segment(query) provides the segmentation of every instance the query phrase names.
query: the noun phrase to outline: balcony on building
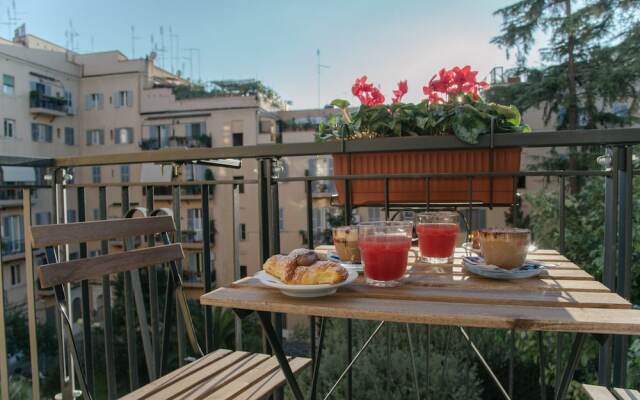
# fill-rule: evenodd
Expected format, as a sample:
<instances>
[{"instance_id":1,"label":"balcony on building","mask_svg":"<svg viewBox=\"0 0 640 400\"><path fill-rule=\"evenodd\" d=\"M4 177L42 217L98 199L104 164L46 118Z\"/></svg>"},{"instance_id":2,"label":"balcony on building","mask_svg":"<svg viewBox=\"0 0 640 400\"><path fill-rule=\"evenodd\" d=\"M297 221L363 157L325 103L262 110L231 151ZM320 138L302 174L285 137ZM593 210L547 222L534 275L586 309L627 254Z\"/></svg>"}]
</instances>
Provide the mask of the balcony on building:
<instances>
[{"instance_id":1,"label":"balcony on building","mask_svg":"<svg viewBox=\"0 0 640 400\"><path fill-rule=\"evenodd\" d=\"M52 120L58 117L63 117L69 114L68 102L65 98L47 95L38 91L30 91L30 111L33 115L40 116L50 117Z\"/></svg>"},{"instance_id":2,"label":"balcony on building","mask_svg":"<svg viewBox=\"0 0 640 400\"><path fill-rule=\"evenodd\" d=\"M185 136L172 136L164 138L147 138L140 141L140 148L143 150L157 150L165 148L188 148L211 147L212 142L211 137L205 134L194 136L189 137Z\"/></svg>"}]
</instances>

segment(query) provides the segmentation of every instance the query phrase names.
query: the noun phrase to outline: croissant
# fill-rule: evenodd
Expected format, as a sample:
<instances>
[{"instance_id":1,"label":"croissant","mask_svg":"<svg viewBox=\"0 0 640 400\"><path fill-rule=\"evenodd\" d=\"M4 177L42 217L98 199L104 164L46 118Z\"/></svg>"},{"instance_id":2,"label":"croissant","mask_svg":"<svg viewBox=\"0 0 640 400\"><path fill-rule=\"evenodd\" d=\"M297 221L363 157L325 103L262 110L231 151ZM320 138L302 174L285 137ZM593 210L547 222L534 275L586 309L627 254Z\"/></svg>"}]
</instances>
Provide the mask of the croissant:
<instances>
[{"instance_id":1,"label":"croissant","mask_svg":"<svg viewBox=\"0 0 640 400\"><path fill-rule=\"evenodd\" d=\"M346 269L340 265L331 261L317 261L309 266L297 266L292 277L284 282L288 284L301 285L330 284L335 284L346 280L348 275Z\"/></svg>"},{"instance_id":2,"label":"croissant","mask_svg":"<svg viewBox=\"0 0 640 400\"><path fill-rule=\"evenodd\" d=\"M281 281L286 282L291 279L297 267L295 260L295 258L289 256L281 255L275 255L266 260L263 266L263 269L270 274L280 279Z\"/></svg>"}]
</instances>

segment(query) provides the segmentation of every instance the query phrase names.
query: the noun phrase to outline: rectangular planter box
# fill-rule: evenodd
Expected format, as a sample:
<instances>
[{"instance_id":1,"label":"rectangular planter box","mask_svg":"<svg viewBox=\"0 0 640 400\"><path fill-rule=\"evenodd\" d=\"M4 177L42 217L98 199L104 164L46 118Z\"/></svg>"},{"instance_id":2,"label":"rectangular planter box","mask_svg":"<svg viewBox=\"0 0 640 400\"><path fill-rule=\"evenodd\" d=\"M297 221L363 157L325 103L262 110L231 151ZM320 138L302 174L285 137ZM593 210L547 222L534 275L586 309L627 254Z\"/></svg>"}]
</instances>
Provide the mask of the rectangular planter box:
<instances>
[{"instance_id":1,"label":"rectangular planter box","mask_svg":"<svg viewBox=\"0 0 640 400\"><path fill-rule=\"evenodd\" d=\"M490 160L493 153L493 172L520 172L521 148L484 149L478 149L411 151L376 153L334 154L334 175L349 175L429 173L467 173L490 172ZM492 185L489 177L473 177L471 199L469 195L469 178L454 178L431 178L429 185L429 202L434 203L463 203L472 202L497 205L511 205L514 200L515 190L513 177L494 177ZM425 179L395 179L389 179L389 202L404 204L426 203L427 199L427 185ZM384 205L384 179L371 179L369 180L352 180L352 205ZM341 180L336 183L340 203L345 204L345 182Z\"/></svg>"}]
</instances>

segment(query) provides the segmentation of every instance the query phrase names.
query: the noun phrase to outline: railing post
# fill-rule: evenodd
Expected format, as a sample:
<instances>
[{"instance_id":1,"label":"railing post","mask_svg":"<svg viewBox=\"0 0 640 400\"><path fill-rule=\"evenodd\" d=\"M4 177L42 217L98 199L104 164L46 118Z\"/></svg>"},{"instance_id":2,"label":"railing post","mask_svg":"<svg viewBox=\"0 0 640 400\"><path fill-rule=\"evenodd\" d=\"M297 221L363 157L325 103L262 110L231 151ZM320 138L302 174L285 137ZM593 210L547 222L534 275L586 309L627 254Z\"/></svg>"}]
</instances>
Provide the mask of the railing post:
<instances>
[{"instance_id":1,"label":"railing post","mask_svg":"<svg viewBox=\"0 0 640 400\"><path fill-rule=\"evenodd\" d=\"M239 199L240 197L240 184L234 183L232 186L232 222L233 252L234 281L241 279L240 262L240 225L239 227L240 211ZM243 338L242 331L242 320L236 315L234 315L235 333L235 350L243 350L242 342Z\"/></svg>"},{"instance_id":2,"label":"railing post","mask_svg":"<svg viewBox=\"0 0 640 400\"><path fill-rule=\"evenodd\" d=\"M259 219L259 233L260 259L263 264L271 255L271 246L270 244L271 240L269 226L270 215L269 200L269 186L271 170L267 159L258 159L258 199ZM270 354L271 350L268 341L264 333L262 336L263 351Z\"/></svg>"},{"instance_id":3,"label":"railing post","mask_svg":"<svg viewBox=\"0 0 640 400\"><path fill-rule=\"evenodd\" d=\"M605 178L605 215L604 238L604 252L603 283L612 290L615 290L617 230L618 210L618 153L610 148L606 148L608 158L604 161L610 160L608 171L610 172ZM601 345L599 354L598 375L598 381L600 385L606 386L610 386L611 380L611 357L612 353L610 336Z\"/></svg>"},{"instance_id":4,"label":"railing post","mask_svg":"<svg viewBox=\"0 0 640 400\"><path fill-rule=\"evenodd\" d=\"M0 245L0 399L9 399L9 385L8 381L9 377L8 372L8 358L6 342L5 306L3 266L2 259L2 249ZM0 244L2 243L2 232L0 232Z\"/></svg>"},{"instance_id":5,"label":"railing post","mask_svg":"<svg viewBox=\"0 0 640 400\"><path fill-rule=\"evenodd\" d=\"M201 186L202 210L203 245L203 275L204 293L208 293L212 290L211 261L211 235L210 224L209 201L209 191L212 185L204 184ZM213 310L211 306L203 306L204 314L205 336L205 352L209 353L215 348L213 331Z\"/></svg>"},{"instance_id":6,"label":"railing post","mask_svg":"<svg viewBox=\"0 0 640 400\"><path fill-rule=\"evenodd\" d=\"M129 371L129 378L130 390L133 391L139 387L137 353L137 344L135 328L135 319L133 307L133 289L131 281L131 273L127 270L123 275L125 316L125 325L127 340L128 361ZM121 208L122 216L125 216L129 210L129 191L127 186L121 186ZM127 249L126 243L130 238L122 238L123 251L132 250L134 248Z\"/></svg>"},{"instance_id":7,"label":"railing post","mask_svg":"<svg viewBox=\"0 0 640 400\"><path fill-rule=\"evenodd\" d=\"M111 292L110 275L103 275L102 280L103 304L104 320L103 318L104 328L105 352L107 383L108 395L108 399L112 400L118 398L117 391L115 355L113 331L113 322L111 310ZM99 200L99 219L103 220L107 220L107 210L106 187L101 185L98 190ZM100 242L100 254L104 255L108 254L108 241L104 240Z\"/></svg>"},{"instance_id":8,"label":"railing post","mask_svg":"<svg viewBox=\"0 0 640 400\"><path fill-rule=\"evenodd\" d=\"M83 280L81 284L82 310L83 330L84 369L86 377L87 385L92 395L94 394L94 368L92 344L91 321L91 314L90 289L88 280ZM78 208L77 217L77 222L86 222L85 190L84 187L77 187L77 204ZM79 258L87 258L87 244L84 242L79 244Z\"/></svg>"},{"instance_id":9,"label":"railing post","mask_svg":"<svg viewBox=\"0 0 640 400\"><path fill-rule=\"evenodd\" d=\"M155 377L160 376L160 364L161 350L160 345L161 339L160 330L159 307L157 265L152 265L148 267L149 277L149 291L150 313L150 317L152 341L155 371ZM149 214L154 210L154 186L146 186L146 207ZM155 246L155 240L154 235L148 235L147 243L149 247Z\"/></svg>"},{"instance_id":10,"label":"railing post","mask_svg":"<svg viewBox=\"0 0 640 400\"><path fill-rule=\"evenodd\" d=\"M631 146L618 146L616 150L618 157L617 170L619 189L619 207L617 276L616 287L617 293L629 301L631 294L631 284L632 230L633 216L632 212L633 196L633 164L632 159L633 155ZM626 387L627 353L629 346L629 336L615 336L613 340L613 384L617 387Z\"/></svg>"},{"instance_id":11,"label":"railing post","mask_svg":"<svg viewBox=\"0 0 640 400\"><path fill-rule=\"evenodd\" d=\"M186 355L185 340L186 340L184 324L182 312L178 301L176 301L176 325L178 349L178 366L180 367L184 365ZM176 237L175 242L182 242L181 217L181 187L178 185L172 185L172 192L173 214L176 231L175 233ZM183 269L182 260L177 260L176 263L180 274L182 275Z\"/></svg>"},{"instance_id":12,"label":"railing post","mask_svg":"<svg viewBox=\"0 0 640 400\"><path fill-rule=\"evenodd\" d=\"M31 193L30 189L23 189L23 225L25 228L25 254L26 276L27 306L27 311L29 331L29 347L31 367L32 391L32 399L36 400L40 398L40 387L38 361L38 351L36 331L35 286L34 266L30 232L31 222ZM6 382L7 387L9 382Z\"/></svg>"}]
</instances>

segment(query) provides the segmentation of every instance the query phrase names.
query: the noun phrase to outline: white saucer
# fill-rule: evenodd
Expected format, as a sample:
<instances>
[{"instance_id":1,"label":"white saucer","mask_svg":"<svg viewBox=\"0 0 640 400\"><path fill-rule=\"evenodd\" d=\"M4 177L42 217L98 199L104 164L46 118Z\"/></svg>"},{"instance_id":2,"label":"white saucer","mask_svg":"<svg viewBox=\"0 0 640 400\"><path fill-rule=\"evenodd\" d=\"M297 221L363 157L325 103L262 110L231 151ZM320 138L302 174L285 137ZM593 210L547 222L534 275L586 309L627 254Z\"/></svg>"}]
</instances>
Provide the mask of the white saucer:
<instances>
[{"instance_id":1,"label":"white saucer","mask_svg":"<svg viewBox=\"0 0 640 400\"><path fill-rule=\"evenodd\" d=\"M285 295L293 297L302 297L306 298L321 297L334 294L338 288L349 284L358 278L358 272L354 270L347 270L348 274L347 279L342 282L335 284L303 285L292 285L283 283L282 281L262 270L254 275L260 282L267 286L278 289Z\"/></svg>"},{"instance_id":2,"label":"white saucer","mask_svg":"<svg viewBox=\"0 0 640 400\"><path fill-rule=\"evenodd\" d=\"M336 253L332 252L328 253L328 259L331 261L339 263L340 265L349 271L353 270L354 271L361 273L363 272L363 264L359 263L346 263L341 260Z\"/></svg>"},{"instance_id":3,"label":"white saucer","mask_svg":"<svg viewBox=\"0 0 640 400\"><path fill-rule=\"evenodd\" d=\"M544 270L546 269L544 264L533 260L526 260L524 265L522 267L509 270L498 267L494 265L487 265L483 258L475 256L463 257L462 263L464 270L486 278L504 280L525 279L537 276Z\"/></svg>"}]
</instances>

